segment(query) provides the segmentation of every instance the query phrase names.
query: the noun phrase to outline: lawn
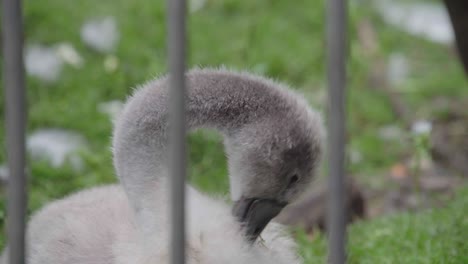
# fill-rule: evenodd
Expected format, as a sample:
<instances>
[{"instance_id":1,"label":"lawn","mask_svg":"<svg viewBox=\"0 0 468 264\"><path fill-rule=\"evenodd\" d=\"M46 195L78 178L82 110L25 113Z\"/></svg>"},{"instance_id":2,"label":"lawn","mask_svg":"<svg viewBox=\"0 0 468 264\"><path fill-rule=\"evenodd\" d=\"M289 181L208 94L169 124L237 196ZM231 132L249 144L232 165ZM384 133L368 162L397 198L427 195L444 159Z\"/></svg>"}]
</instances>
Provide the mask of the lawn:
<instances>
[{"instance_id":1,"label":"lawn","mask_svg":"<svg viewBox=\"0 0 468 264\"><path fill-rule=\"evenodd\" d=\"M78 3L59 0L24 1L24 13L26 44L53 45L62 42L70 42L85 60L83 68L65 67L57 82L47 83L32 77L28 77L28 132L43 128L60 128L80 132L89 143L89 150L82 154L85 168L77 173L70 164L55 169L43 161L29 163L30 179L29 213L34 211L49 201L86 187L115 182L110 151L110 139L112 123L107 115L100 112L98 106L101 102L125 99L135 86L166 71L166 33L164 1L125 0L101 1L82 0ZM324 0L294 2L267 0L250 1L232 0L217 1L207 0L203 8L190 14L188 25L190 40L188 61L190 66L216 66L225 65L233 68L249 70L287 83L299 90L318 110L324 111L325 79L325 67ZM381 140L375 131L386 124L403 124L391 110L388 98L372 86L369 80L376 58L387 59L393 52L406 55L411 72L398 88L418 118L426 118L430 115L431 100L438 97L457 98L467 96L466 81L452 48L409 35L384 23L372 8L371 1L350 2L348 124L349 146L360 153L360 161L350 164L349 172L361 175L371 175L393 164L412 148L399 139L390 144ZM407 263L442 263L464 246L461 226L466 225L467 209L456 210L452 208L415 215L408 214L355 224L351 230L351 261L357 263L404 263L400 252L407 247L398 243L404 235L415 250L408 249ZM190 181L204 191L221 194L227 194L227 171L220 138L208 132L199 132L190 137ZM87 19L112 15L117 21L121 39L113 55L119 60L115 71L104 71L106 56L87 48L80 39L80 27ZM369 20L376 32L377 48L371 55L358 37L358 26ZM324 242L319 238L310 245L305 239L300 239L303 255L308 259L316 259L311 252L320 251L319 256L324 254ZM0 227L3 231L5 216L5 192L0 190ZM0 94L0 124L4 123L4 95ZM453 204L466 206L468 192L460 192L461 201ZM5 149L4 130L0 130L0 148ZM3 150L0 154L0 164L6 163L6 154ZM0 249L5 242L4 232L0 230ZM435 236L443 240L439 243L428 239ZM369 177L362 177L362 181L367 181ZM429 252L429 258L423 258Z\"/></svg>"},{"instance_id":2,"label":"lawn","mask_svg":"<svg viewBox=\"0 0 468 264\"><path fill-rule=\"evenodd\" d=\"M355 223L349 230L348 251L349 263L358 263L362 264L371 263L403 263L467 263L468 259L466 238L468 234L468 217L464 208L468 208L468 187L460 188L457 198L445 208L436 210L428 210L418 214L404 213L364 222ZM300 233L299 238L301 247L300 251L307 263L326 263L326 242L323 235L319 234L311 240L304 235Z\"/></svg>"}]
</instances>

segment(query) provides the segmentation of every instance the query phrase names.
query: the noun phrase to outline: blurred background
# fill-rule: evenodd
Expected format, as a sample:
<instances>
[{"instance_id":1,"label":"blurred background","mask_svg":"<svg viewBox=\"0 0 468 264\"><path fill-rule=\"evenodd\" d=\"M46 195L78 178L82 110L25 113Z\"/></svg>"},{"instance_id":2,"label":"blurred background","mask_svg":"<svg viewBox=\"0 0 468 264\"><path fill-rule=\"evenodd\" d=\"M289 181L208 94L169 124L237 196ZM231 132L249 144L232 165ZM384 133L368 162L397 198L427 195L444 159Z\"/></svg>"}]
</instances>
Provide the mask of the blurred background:
<instances>
[{"instance_id":1,"label":"blurred background","mask_svg":"<svg viewBox=\"0 0 468 264\"><path fill-rule=\"evenodd\" d=\"M468 263L468 184L468 92L466 79L457 52L450 20L442 1L364 0L349 0L348 118L348 196L347 204L351 225L349 229L349 255L351 263ZM24 60L27 73L28 111L29 195L29 214L48 202L87 187L116 182L111 160L110 141L113 120L118 114L126 97L140 84L166 72L166 22L164 1L132 0L74 1L54 0L32 1L25 0L24 7L25 43ZM188 66L220 66L251 71L287 83L302 93L314 108L326 114L325 15L325 1L235 0L190 0L188 14L189 51ZM300 244L300 250L307 263L324 263L326 254L324 215L326 202L326 169L320 173L313 189L301 202L286 209L277 220L291 225ZM227 169L220 136L209 131L199 131L190 136L190 182L205 192L226 196L228 191ZM0 138L0 249L5 245L5 204L8 170L6 166L5 133L2 128ZM0 94L0 123L4 125L4 90Z\"/></svg>"}]
</instances>

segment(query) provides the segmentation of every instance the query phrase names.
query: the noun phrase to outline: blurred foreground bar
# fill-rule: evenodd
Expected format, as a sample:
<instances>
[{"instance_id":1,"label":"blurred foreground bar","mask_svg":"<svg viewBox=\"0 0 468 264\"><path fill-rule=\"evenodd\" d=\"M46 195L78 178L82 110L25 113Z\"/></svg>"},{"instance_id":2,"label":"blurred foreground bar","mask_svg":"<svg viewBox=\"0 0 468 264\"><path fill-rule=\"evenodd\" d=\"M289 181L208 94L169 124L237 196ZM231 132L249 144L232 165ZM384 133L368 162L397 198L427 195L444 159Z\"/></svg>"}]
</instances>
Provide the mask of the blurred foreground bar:
<instances>
[{"instance_id":1,"label":"blurred foreground bar","mask_svg":"<svg viewBox=\"0 0 468 264\"><path fill-rule=\"evenodd\" d=\"M21 0L3 0L2 29L3 34L2 38L3 42L3 72L6 106L6 128L7 150L9 174L8 185L7 225L7 231L9 250L9 264L25 264L25 221L27 202L27 182L25 170L26 166L25 159L25 133L26 119L25 86L23 66L23 38Z\"/></svg>"},{"instance_id":2,"label":"blurred foreground bar","mask_svg":"<svg viewBox=\"0 0 468 264\"><path fill-rule=\"evenodd\" d=\"M170 194L171 208L171 264L181 264L185 263L185 189L186 167L186 136L185 113L185 72L186 38L185 20L186 18L186 4L185 0L167 0L168 12L167 16L168 20L168 59L170 78L170 129L169 156L171 180L171 190Z\"/></svg>"},{"instance_id":3,"label":"blurred foreground bar","mask_svg":"<svg viewBox=\"0 0 468 264\"><path fill-rule=\"evenodd\" d=\"M345 250L346 244L345 211L344 203L345 197L345 183L344 179L345 167L345 138L346 118L345 113L346 109L345 105L346 71L346 51L347 41L346 37L347 23L347 10L345 0L327 0L327 49L328 95L328 140L329 182L329 188L330 192L328 222L329 232L328 237L329 241L328 248L328 262L334 264L346 263L346 254Z\"/></svg>"}]
</instances>

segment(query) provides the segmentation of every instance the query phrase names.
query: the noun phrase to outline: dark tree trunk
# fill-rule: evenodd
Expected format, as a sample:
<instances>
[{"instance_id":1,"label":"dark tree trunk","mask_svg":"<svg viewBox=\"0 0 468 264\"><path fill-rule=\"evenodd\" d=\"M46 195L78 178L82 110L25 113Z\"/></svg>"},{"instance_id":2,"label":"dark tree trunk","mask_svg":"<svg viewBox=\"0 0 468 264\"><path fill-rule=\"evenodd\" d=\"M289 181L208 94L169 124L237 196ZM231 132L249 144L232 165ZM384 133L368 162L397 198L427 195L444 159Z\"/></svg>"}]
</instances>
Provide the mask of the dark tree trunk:
<instances>
[{"instance_id":1,"label":"dark tree trunk","mask_svg":"<svg viewBox=\"0 0 468 264\"><path fill-rule=\"evenodd\" d=\"M460 58L465 70L465 72L468 76L468 0L443 0L446 6L451 20L455 35L456 41L457 46Z\"/></svg>"}]
</instances>

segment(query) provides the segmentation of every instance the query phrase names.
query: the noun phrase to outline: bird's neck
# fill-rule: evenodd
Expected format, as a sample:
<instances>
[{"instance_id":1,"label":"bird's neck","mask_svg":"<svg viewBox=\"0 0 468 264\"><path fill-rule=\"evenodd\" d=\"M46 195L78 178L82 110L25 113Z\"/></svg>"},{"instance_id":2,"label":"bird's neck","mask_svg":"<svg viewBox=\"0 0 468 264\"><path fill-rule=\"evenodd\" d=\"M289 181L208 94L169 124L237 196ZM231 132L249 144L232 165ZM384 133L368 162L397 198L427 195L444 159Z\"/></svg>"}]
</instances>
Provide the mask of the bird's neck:
<instances>
[{"instance_id":1,"label":"bird's neck","mask_svg":"<svg viewBox=\"0 0 468 264\"><path fill-rule=\"evenodd\" d=\"M115 127L113 146L114 156L114 164L118 176L138 217L153 220L155 213L160 214L157 207L167 203L167 190L168 169L166 160L168 125L168 77L151 82L141 87L127 103ZM190 130L207 127L216 129L227 138L226 142L247 124L256 122L278 108L281 104L276 91L267 87L264 83L254 77L231 73L226 71L214 71L198 70L187 74L186 122ZM238 193L235 181L231 176L231 192Z\"/></svg>"}]
</instances>

